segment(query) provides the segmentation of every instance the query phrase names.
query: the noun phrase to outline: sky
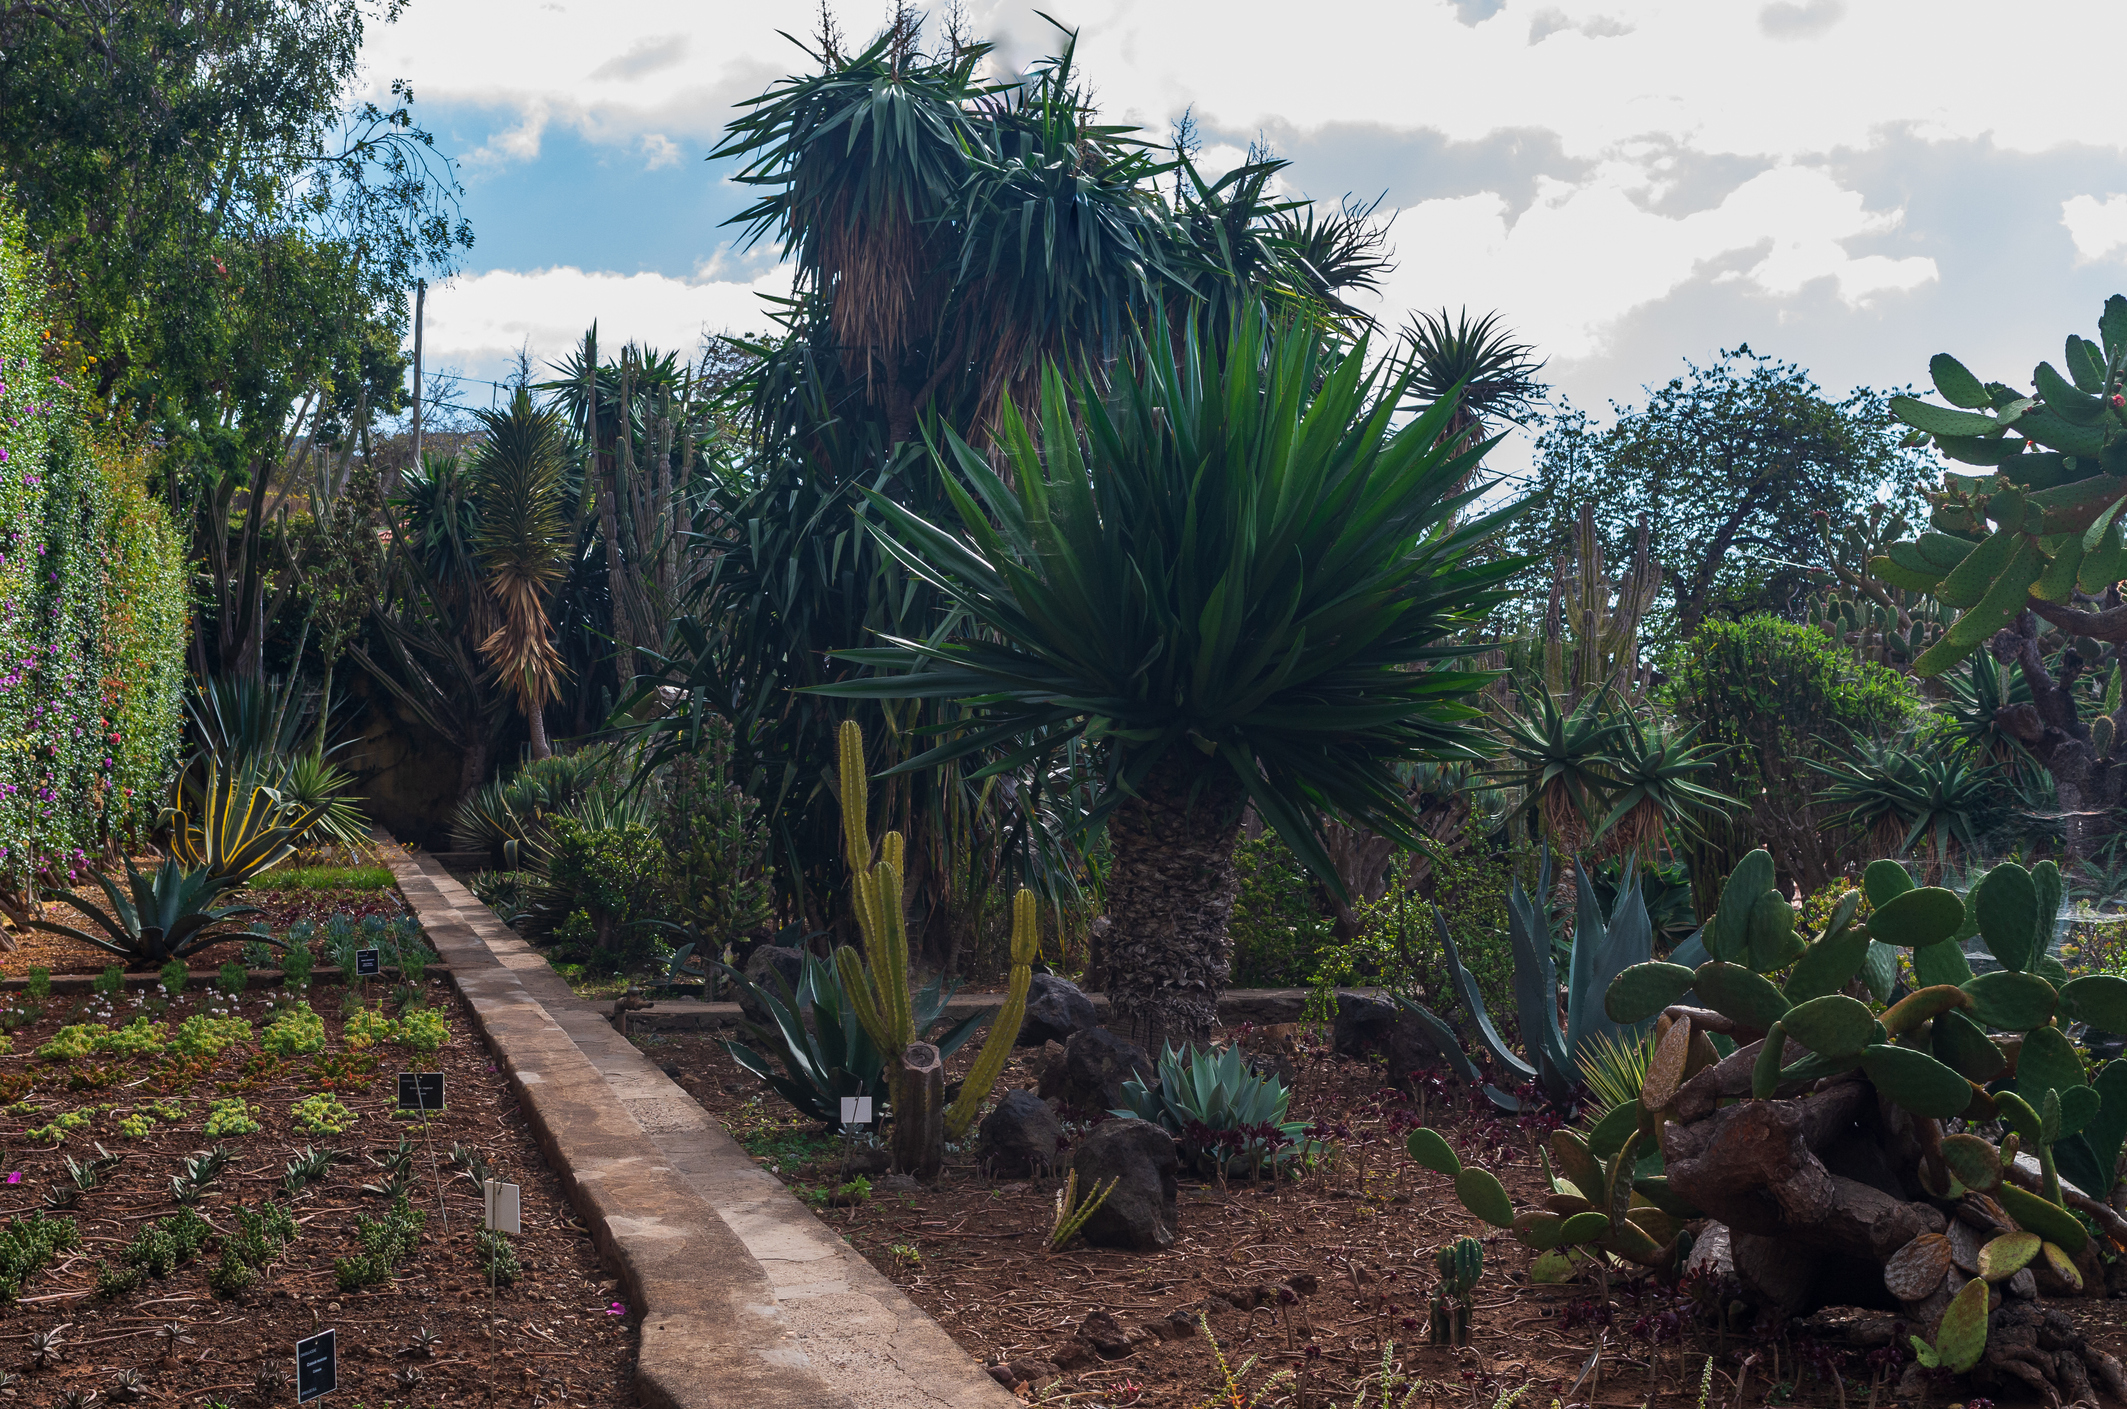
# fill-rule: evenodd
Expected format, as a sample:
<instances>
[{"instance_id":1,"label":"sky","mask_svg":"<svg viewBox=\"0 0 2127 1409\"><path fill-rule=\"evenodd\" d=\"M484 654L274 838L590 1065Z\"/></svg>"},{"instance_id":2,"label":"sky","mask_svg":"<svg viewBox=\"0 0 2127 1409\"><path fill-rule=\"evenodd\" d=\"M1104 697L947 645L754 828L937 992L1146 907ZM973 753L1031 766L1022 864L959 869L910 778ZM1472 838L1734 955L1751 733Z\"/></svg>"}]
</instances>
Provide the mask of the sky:
<instances>
[{"instance_id":1,"label":"sky","mask_svg":"<svg viewBox=\"0 0 2127 1409\"><path fill-rule=\"evenodd\" d=\"M1544 357L1555 395L1599 415L1738 343L1801 364L1829 391L1925 383L1928 356L1951 350L1984 377L2023 385L2071 331L2093 336L2102 299L2127 287L2127 125L2113 101L2127 9L2068 0L2021 12L1994 4L1823 0L1543 3L1514 0L1411 0L1304 7L1247 0L1041 0L1039 8L1079 30L1079 61L1107 120L1134 122L1161 139L1190 111L1214 170L1261 140L1290 162L1285 190L1323 202L1380 197L1398 264L1370 311L1392 328L1418 309L1494 310ZM815 31L820 0L413 0L399 22L370 30L365 75L380 95L396 77L414 85L417 114L459 166L477 242L456 278L429 290L424 361L464 375L458 397L482 405L523 348L537 364L561 355L596 318L602 343L693 349L704 335L765 328L760 296L788 288L772 244L747 249L729 219L750 202L729 161L706 161L739 103L808 61L788 37ZM1053 50L1059 33L1027 2L968 0L964 17L1008 73ZM888 6L841 3L836 17L851 40L876 31Z\"/></svg>"}]
</instances>

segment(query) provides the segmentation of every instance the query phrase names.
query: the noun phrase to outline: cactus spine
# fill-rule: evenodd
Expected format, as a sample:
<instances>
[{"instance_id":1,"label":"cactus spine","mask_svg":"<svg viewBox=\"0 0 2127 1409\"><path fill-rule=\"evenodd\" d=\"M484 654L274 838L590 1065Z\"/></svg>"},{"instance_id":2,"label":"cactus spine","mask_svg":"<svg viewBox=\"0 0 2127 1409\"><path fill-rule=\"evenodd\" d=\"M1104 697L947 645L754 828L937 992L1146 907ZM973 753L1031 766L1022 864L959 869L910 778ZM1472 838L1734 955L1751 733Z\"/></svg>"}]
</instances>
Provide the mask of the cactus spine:
<instances>
[{"instance_id":1,"label":"cactus spine","mask_svg":"<svg viewBox=\"0 0 2127 1409\"><path fill-rule=\"evenodd\" d=\"M1011 941L1011 965L1007 998L993 1021L986 1040L945 1119L946 1137L957 1141L968 1131L1013 1050L1024 1015L1031 981L1031 964L1039 947L1038 902L1031 889L1021 888L1014 897L1014 914Z\"/></svg>"}]
</instances>

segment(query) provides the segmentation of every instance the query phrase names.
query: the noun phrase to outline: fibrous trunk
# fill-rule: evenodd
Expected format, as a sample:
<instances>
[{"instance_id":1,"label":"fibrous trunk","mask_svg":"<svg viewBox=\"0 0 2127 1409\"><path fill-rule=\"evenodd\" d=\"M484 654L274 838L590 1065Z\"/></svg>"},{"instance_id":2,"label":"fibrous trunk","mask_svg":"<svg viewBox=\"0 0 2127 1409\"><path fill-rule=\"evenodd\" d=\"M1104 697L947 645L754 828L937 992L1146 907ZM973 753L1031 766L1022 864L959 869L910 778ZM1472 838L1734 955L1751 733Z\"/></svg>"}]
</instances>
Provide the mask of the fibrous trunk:
<instances>
[{"instance_id":1,"label":"fibrous trunk","mask_svg":"<svg viewBox=\"0 0 2127 1409\"><path fill-rule=\"evenodd\" d=\"M1204 1043L1215 1020L1217 997L1231 973L1231 946L1226 927L1239 885L1232 861L1246 795L1241 783L1223 763L1179 747L1164 757L1138 791L1115 810L1108 828L1113 859L1107 886L1109 925L1100 962L1116 1030L1155 1055L1165 1041Z\"/></svg>"}]
</instances>

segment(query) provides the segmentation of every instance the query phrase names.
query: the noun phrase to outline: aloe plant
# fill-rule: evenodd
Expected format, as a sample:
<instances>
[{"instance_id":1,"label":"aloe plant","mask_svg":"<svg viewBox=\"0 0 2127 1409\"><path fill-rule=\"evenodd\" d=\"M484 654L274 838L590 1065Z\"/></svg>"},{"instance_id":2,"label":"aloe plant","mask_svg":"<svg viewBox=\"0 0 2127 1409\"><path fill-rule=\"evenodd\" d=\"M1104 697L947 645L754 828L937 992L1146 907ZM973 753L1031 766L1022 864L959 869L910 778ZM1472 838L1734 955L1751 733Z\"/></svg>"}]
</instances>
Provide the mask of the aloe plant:
<instances>
[{"instance_id":1,"label":"aloe plant","mask_svg":"<svg viewBox=\"0 0 2127 1409\"><path fill-rule=\"evenodd\" d=\"M1534 897L1515 879L1509 892L1509 935L1514 961L1517 1016L1528 1057L1515 1053L1499 1035L1475 979L1463 963L1449 927L1436 909L1434 918L1455 993L1495 1071L1540 1087L1548 1100L1562 1106L1571 1103L1585 1083L1585 1064L1597 1038L1637 1035L1645 1022L1620 1023L1607 1013L1601 1000L1616 976L1652 955L1652 930L1635 874L1619 895L1609 917L1603 916L1593 886L1579 887L1574 937L1568 950L1566 1017L1562 1025L1557 1015L1557 943L1546 908L1537 897L1551 893L1551 857L1545 853ZM1520 1098L1485 1079L1456 1039L1452 1028L1430 1009L1407 996L1398 995L1400 1005L1420 1022L1435 1047L1464 1080L1503 1110L1520 1110Z\"/></svg>"},{"instance_id":2,"label":"aloe plant","mask_svg":"<svg viewBox=\"0 0 2127 1409\"><path fill-rule=\"evenodd\" d=\"M806 953L795 988L777 976L773 988L755 983L727 965L715 965L769 1017L765 1024L741 1023L752 1042L719 1041L726 1052L801 1112L835 1129L841 1128L841 1097L868 1096L874 1100L875 1120L891 1115L890 1094L884 1075L886 1059L864 1029L833 965ZM911 999L912 1025L949 1057L965 1044L980 1020L979 1014L964 1018L934 1036L952 991L937 981L918 991Z\"/></svg>"},{"instance_id":3,"label":"aloe plant","mask_svg":"<svg viewBox=\"0 0 2127 1409\"><path fill-rule=\"evenodd\" d=\"M1141 1119L1160 1125L1178 1138L1184 1157L1204 1169L1254 1172L1266 1163L1276 1166L1296 1150L1306 1123L1285 1120L1290 1093L1273 1077L1249 1071L1239 1048L1177 1050L1169 1043L1159 1058L1154 1085L1134 1075L1122 1084L1124 1105L1110 1114Z\"/></svg>"}]
</instances>

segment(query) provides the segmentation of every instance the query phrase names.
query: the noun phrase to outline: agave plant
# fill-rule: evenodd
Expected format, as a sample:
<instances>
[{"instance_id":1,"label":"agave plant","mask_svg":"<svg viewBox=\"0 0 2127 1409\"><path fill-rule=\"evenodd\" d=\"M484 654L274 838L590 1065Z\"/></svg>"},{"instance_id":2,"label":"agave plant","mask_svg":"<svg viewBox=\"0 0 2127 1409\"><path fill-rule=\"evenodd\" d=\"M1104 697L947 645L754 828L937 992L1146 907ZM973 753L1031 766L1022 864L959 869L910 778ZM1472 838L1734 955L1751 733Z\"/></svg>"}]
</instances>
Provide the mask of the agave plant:
<instances>
[{"instance_id":1,"label":"agave plant","mask_svg":"<svg viewBox=\"0 0 2127 1409\"><path fill-rule=\"evenodd\" d=\"M242 885L244 877L218 873L206 866L189 866L167 857L147 876L126 858L128 890L124 891L100 871L94 875L111 904L108 911L71 890L52 892L99 925L103 936L42 918L31 921L36 928L73 938L124 958L136 970L157 968L173 959L181 959L236 932L229 922L240 916L259 913L256 905L216 906L215 901ZM280 946L282 941L259 935L264 943Z\"/></svg>"},{"instance_id":2,"label":"agave plant","mask_svg":"<svg viewBox=\"0 0 2127 1409\"><path fill-rule=\"evenodd\" d=\"M184 867L202 869L237 885L278 864L296 851L298 838L317 826L331 806L330 801L302 803L290 798L279 785L279 774L270 760L256 756L241 760L225 774L222 761L209 754L205 760L205 781L193 797L180 782L175 803L164 812L170 830L169 851Z\"/></svg>"},{"instance_id":3,"label":"agave plant","mask_svg":"<svg viewBox=\"0 0 2127 1409\"><path fill-rule=\"evenodd\" d=\"M1297 1150L1306 1123L1285 1120L1290 1093L1274 1077L1251 1072L1236 1044L1220 1049L1190 1047L1183 1053L1169 1044L1162 1050L1153 1087L1135 1075L1122 1084L1124 1105L1110 1114L1141 1119L1162 1126L1178 1139L1183 1156L1207 1171L1253 1171L1288 1158Z\"/></svg>"},{"instance_id":4,"label":"agave plant","mask_svg":"<svg viewBox=\"0 0 2127 1409\"><path fill-rule=\"evenodd\" d=\"M1741 803L1705 785L1702 779L1716 768L1727 747L1696 744L1697 726L1672 736L1627 714L1616 736L1615 775L1609 810L1595 834L1610 850L1636 856L1654 854L1672 825L1695 835L1704 816L1724 818Z\"/></svg>"},{"instance_id":5,"label":"agave plant","mask_svg":"<svg viewBox=\"0 0 2127 1409\"><path fill-rule=\"evenodd\" d=\"M186 706L202 750L188 770L188 791L200 791L195 775L204 764L230 775L249 773L293 805L321 809L309 826L294 829L291 838L299 849L329 843L358 850L367 840L367 827L352 778L328 758L337 749L309 746L303 739L305 708L298 680L275 678L266 680L217 678L203 681ZM320 719L330 710L329 700L319 701Z\"/></svg>"},{"instance_id":6,"label":"agave plant","mask_svg":"<svg viewBox=\"0 0 2127 1409\"><path fill-rule=\"evenodd\" d=\"M1575 1101L1585 1083L1593 1044L1603 1036L1630 1041L1645 1024L1621 1024L1607 1015L1602 1000L1612 979L1631 965L1647 963L1652 958L1652 930L1635 873L1608 916L1603 915L1592 887L1582 887L1568 956L1564 1023L1558 1013L1559 978L1553 952L1558 948L1547 909L1536 898L1550 893L1551 859L1545 854L1534 897L1515 879L1509 892L1509 932L1514 960L1517 1017L1528 1056L1519 1055L1503 1040L1486 1009L1480 988L1461 960L1451 932L1436 909L1435 918L1456 995L1495 1071L1519 1084L1535 1083L1550 1102L1562 1107ZM1503 1110L1520 1110L1520 1097L1488 1081L1455 1037L1454 1029L1429 1008L1401 995L1398 1000L1460 1077Z\"/></svg>"},{"instance_id":7,"label":"agave plant","mask_svg":"<svg viewBox=\"0 0 2127 1409\"><path fill-rule=\"evenodd\" d=\"M869 1036L834 966L807 953L795 989L777 974L773 992L726 965L716 965L768 1020L765 1024L741 1023L754 1045L724 1039L720 1044L740 1065L761 1079L799 1111L838 1130L841 1126L841 1097L871 1096L877 1120L891 1115L884 1057ZM970 1015L934 1036L952 993L941 977L910 995L911 1023L918 1040L933 1042L947 1059L969 1039L984 1015Z\"/></svg>"},{"instance_id":8,"label":"agave plant","mask_svg":"<svg viewBox=\"0 0 2127 1409\"><path fill-rule=\"evenodd\" d=\"M1607 690L1591 694L1566 711L1548 691L1538 688L1524 713L1507 717L1501 724L1501 748L1506 760L1492 775L1497 784L1521 789L1524 797L1518 810L1538 819L1552 845L1571 855L1597 828L1597 818L1619 787L1621 738L1628 726L1610 710Z\"/></svg>"}]
</instances>

